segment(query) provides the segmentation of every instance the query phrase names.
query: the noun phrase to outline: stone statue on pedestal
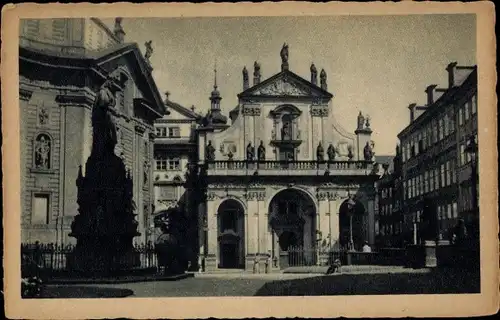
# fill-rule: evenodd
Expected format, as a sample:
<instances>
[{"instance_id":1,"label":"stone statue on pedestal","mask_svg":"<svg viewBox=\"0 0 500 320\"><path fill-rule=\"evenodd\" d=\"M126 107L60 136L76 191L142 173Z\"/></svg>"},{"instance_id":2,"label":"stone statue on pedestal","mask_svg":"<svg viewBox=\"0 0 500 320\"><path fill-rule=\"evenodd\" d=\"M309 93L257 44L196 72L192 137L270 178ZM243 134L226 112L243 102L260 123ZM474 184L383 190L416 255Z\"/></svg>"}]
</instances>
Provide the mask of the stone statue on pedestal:
<instances>
[{"instance_id":1,"label":"stone statue on pedestal","mask_svg":"<svg viewBox=\"0 0 500 320\"><path fill-rule=\"evenodd\" d=\"M317 160L319 161L323 161L324 159L324 149L322 145L321 141L320 141L317 147L317 153L316 151L317 156Z\"/></svg>"},{"instance_id":2,"label":"stone statue on pedestal","mask_svg":"<svg viewBox=\"0 0 500 320\"><path fill-rule=\"evenodd\" d=\"M141 235L137 231L138 224L135 220L133 196L133 184L130 171L127 173L123 159L114 154L114 150L117 143L117 131L113 120L115 99L114 94L120 88L110 77L97 92L92 112L93 139L91 153L86 163L84 176L80 165L77 181L77 193L78 213L72 223L70 236L78 239L75 249L68 258L69 267L74 271L95 274L101 272L106 273L118 270L128 270L135 267L136 255L132 241L134 237Z\"/></svg>"},{"instance_id":3,"label":"stone statue on pedestal","mask_svg":"<svg viewBox=\"0 0 500 320\"><path fill-rule=\"evenodd\" d=\"M327 150L327 153L329 161L333 161L335 160L336 152L335 148L334 148L333 144L330 144Z\"/></svg>"},{"instance_id":4,"label":"stone statue on pedestal","mask_svg":"<svg viewBox=\"0 0 500 320\"><path fill-rule=\"evenodd\" d=\"M266 156L266 150L264 146L263 142L261 139L260 144L258 148L258 159L261 160L265 160Z\"/></svg>"}]
</instances>

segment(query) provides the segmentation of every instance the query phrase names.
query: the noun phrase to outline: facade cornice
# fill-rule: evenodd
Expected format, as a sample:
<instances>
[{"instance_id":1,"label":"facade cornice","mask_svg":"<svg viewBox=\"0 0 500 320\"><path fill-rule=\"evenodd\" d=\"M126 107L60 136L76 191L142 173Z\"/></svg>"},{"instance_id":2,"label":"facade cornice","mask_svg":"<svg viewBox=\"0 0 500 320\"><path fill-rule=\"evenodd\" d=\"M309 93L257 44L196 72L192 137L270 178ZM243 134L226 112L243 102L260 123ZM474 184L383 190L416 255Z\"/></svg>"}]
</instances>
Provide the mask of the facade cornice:
<instances>
[{"instance_id":1,"label":"facade cornice","mask_svg":"<svg viewBox=\"0 0 500 320\"><path fill-rule=\"evenodd\" d=\"M92 105L95 99L95 95L87 93L88 92L69 92L65 93L57 94L56 98L56 102L60 104L73 104Z\"/></svg>"},{"instance_id":2,"label":"facade cornice","mask_svg":"<svg viewBox=\"0 0 500 320\"><path fill-rule=\"evenodd\" d=\"M197 122L196 119L165 119L161 118L156 120L155 121L155 126L158 125L162 124L181 123L188 123L188 124Z\"/></svg>"}]
</instances>

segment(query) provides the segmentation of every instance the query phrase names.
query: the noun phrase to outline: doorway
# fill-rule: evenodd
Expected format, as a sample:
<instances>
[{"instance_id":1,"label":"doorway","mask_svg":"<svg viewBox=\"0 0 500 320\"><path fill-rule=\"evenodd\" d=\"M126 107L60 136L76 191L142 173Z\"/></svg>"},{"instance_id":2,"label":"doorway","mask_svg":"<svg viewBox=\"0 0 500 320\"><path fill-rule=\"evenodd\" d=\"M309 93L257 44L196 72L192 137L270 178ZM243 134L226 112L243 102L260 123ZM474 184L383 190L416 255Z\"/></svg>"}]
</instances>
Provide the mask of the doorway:
<instances>
[{"instance_id":1,"label":"doorway","mask_svg":"<svg viewBox=\"0 0 500 320\"><path fill-rule=\"evenodd\" d=\"M245 263L244 259L245 255L244 248L244 208L241 203L233 199L227 199L219 206L218 213L218 232L219 254L218 258L219 262L219 268L243 268Z\"/></svg>"}]
</instances>

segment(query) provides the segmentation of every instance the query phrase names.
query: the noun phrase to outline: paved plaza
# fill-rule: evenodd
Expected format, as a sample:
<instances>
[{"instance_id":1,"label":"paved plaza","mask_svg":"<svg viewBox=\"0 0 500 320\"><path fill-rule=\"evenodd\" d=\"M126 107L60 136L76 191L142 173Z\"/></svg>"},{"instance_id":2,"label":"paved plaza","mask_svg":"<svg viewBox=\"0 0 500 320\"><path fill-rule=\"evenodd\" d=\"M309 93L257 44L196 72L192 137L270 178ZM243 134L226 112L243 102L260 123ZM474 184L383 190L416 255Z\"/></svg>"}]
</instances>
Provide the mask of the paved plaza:
<instances>
[{"instance_id":1,"label":"paved plaza","mask_svg":"<svg viewBox=\"0 0 500 320\"><path fill-rule=\"evenodd\" d=\"M203 274L177 281L140 282L125 284L60 285L49 285L47 291L52 293L52 297L71 297L73 291L78 291L81 297L107 297L100 291L109 292L126 289L134 292L128 297L179 297L222 296L256 296L325 295L418 294L463 293L472 293L480 291L480 283L478 274L472 272L452 270L445 270L424 272L420 269L406 272L379 273L365 274L336 274L332 275L302 274ZM58 289L64 292L57 296Z\"/></svg>"}]
</instances>

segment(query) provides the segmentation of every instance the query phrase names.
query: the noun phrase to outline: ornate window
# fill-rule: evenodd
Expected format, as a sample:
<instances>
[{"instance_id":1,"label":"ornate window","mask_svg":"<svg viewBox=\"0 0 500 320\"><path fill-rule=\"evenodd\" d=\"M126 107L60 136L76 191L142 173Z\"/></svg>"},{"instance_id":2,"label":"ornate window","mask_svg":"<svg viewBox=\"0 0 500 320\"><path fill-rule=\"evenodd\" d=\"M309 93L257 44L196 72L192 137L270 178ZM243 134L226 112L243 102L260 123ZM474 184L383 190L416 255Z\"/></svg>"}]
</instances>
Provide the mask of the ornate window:
<instances>
[{"instance_id":1,"label":"ornate window","mask_svg":"<svg viewBox=\"0 0 500 320\"><path fill-rule=\"evenodd\" d=\"M301 115L301 111L296 107L292 105L281 105L271 111L271 115L274 119L275 126L274 130L279 133L276 140L299 140L299 131L297 127L297 118ZM280 128L276 127L280 126Z\"/></svg>"},{"instance_id":2,"label":"ornate window","mask_svg":"<svg viewBox=\"0 0 500 320\"><path fill-rule=\"evenodd\" d=\"M37 169L47 170L51 169L52 165L51 161L52 153L52 140L48 134L44 133L39 133L36 137L34 141L34 167Z\"/></svg>"}]
</instances>

